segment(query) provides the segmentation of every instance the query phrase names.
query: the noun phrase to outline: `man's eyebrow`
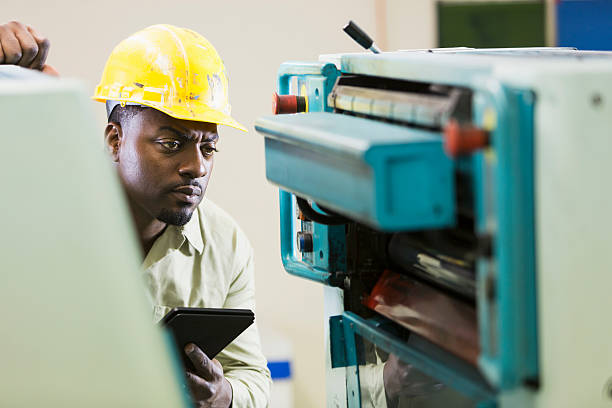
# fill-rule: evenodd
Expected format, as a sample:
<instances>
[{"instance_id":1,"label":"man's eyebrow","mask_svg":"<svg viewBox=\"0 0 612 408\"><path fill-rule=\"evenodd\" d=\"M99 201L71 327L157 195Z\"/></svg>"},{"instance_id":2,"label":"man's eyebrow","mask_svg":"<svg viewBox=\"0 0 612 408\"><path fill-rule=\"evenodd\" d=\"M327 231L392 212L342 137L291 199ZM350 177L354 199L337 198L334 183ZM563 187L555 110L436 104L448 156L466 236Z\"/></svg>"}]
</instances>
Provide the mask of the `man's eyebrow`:
<instances>
[{"instance_id":1,"label":"man's eyebrow","mask_svg":"<svg viewBox=\"0 0 612 408\"><path fill-rule=\"evenodd\" d=\"M219 139L219 135L215 132L209 132L203 141L204 142L214 142L218 140Z\"/></svg>"},{"instance_id":2,"label":"man's eyebrow","mask_svg":"<svg viewBox=\"0 0 612 408\"><path fill-rule=\"evenodd\" d=\"M192 140L193 138L188 135L187 132L178 129L171 126L162 126L158 129L161 131L162 130L167 130L172 132L176 134L177 137L187 140Z\"/></svg>"},{"instance_id":3,"label":"man's eyebrow","mask_svg":"<svg viewBox=\"0 0 612 408\"><path fill-rule=\"evenodd\" d=\"M194 140L194 137L190 136L186 131L178 129L174 127L170 126L163 126L158 129L161 130L167 130L175 133L178 137L188 141ZM218 140L219 138L218 134L214 132L209 132L203 140L203 142L213 142Z\"/></svg>"}]
</instances>

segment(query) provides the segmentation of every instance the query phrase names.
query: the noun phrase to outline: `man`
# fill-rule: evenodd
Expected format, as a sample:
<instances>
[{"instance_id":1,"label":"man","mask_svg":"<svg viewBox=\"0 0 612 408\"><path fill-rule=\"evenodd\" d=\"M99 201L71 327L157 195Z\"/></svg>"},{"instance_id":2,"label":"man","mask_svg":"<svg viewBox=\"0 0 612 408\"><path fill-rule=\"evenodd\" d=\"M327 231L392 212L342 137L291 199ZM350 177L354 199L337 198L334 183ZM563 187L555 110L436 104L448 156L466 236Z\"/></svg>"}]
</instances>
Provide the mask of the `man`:
<instances>
[{"instance_id":1,"label":"man","mask_svg":"<svg viewBox=\"0 0 612 408\"><path fill-rule=\"evenodd\" d=\"M119 44L108 59L101 81L93 99L106 102L108 117L105 133L105 141L125 192L144 254L143 266L156 321L160 319L174 306L254 309L254 285L252 249L245 235L228 215L204 197L219 142L217 124L247 130L229 116L228 82L224 66L214 47L205 39L193 31L166 25L156 25L136 33ZM196 370L185 374L196 407L267 407L271 379L260 347L257 329L254 324L212 361L196 345L188 344L185 350ZM50 43L32 28L17 22L0 25L0 63L12 64L53 73L53 68L45 64Z\"/></svg>"}]
</instances>

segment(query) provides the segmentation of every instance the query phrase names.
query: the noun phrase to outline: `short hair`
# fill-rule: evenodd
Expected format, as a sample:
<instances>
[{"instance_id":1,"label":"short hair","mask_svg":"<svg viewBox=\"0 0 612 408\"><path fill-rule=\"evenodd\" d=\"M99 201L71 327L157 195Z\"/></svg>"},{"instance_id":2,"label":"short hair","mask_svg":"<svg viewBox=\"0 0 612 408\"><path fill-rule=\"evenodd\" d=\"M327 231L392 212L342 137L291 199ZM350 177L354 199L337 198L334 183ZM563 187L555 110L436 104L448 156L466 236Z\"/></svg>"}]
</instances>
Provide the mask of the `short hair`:
<instances>
[{"instance_id":1,"label":"short hair","mask_svg":"<svg viewBox=\"0 0 612 408\"><path fill-rule=\"evenodd\" d=\"M125 123L132 119L135 116L148 107L137 105L127 105L122 107L121 105L116 105L113 109L108 119L108 123L112 122L117 123L123 127Z\"/></svg>"}]
</instances>

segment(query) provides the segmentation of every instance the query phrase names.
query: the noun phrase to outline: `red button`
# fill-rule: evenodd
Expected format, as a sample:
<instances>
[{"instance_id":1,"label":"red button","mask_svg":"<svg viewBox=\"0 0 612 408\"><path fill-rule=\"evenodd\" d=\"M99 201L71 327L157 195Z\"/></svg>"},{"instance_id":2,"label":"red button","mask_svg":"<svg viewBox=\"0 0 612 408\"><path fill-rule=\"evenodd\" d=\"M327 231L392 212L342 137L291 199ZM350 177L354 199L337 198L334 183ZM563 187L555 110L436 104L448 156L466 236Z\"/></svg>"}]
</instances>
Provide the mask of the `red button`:
<instances>
[{"instance_id":1,"label":"red button","mask_svg":"<svg viewBox=\"0 0 612 408\"><path fill-rule=\"evenodd\" d=\"M306 111L306 98L302 96L290 95L279 95L276 93L273 94L272 110L274 114L286 114L297 113Z\"/></svg>"},{"instance_id":2,"label":"red button","mask_svg":"<svg viewBox=\"0 0 612 408\"><path fill-rule=\"evenodd\" d=\"M484 148L489 145L489 134L487 131L477 128L472 125L461 125L454 119L449 120L444 129L444 145L446 153L452 157L468 154L480 149Z\"/></svg>"}]
</instances>

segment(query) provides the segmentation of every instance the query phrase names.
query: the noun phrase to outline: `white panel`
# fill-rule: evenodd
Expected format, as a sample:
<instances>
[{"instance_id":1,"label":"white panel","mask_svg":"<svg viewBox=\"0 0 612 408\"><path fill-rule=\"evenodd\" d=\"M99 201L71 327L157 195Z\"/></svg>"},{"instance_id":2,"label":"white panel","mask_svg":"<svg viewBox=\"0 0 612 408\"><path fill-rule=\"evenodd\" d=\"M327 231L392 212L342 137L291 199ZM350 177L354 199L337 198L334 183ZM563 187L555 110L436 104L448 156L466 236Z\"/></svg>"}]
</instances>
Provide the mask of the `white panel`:
<instances>
[{"instance_id":1,"label":"white panel","mask_svg":"<svg viewBox=\"0 0 612 408\"><path fill-rule=\"evenodd\" d=\"M536 400L539 407L612 407L612 395L604 396L605 383L612 377L612 331L607 313L612 309L612 265L610 236L612 229L612 189L609 184L612 171L612 71L601 67L590 72L577 68L541 75L537 82L538 89L536 123L536 195L537 249L540 355L542 388Z\"/></svg>"},{"instance_id":2,"label":"white panel","mask_svg":"<svg viewBox=\"0 0 612 408\"><path fill-rule=\"evenodd\" d=\"M0 337L0 401L1 407L178 407L182 403L176 376L161 332L152 323L151 311L146 302L144 284L140 281L139 252L120 189L103 148L101 135L94 127L93 115L83 90L74 82L54 80L11 81L3 79L0 83L0 122L2 126L2 159L0 163L2 182L0 245L0 307L2 311L2 333Z\"/></svg>"},{"instance_id":3,"label":"white panel","mask_svg":"<svg viewBox=\"0 0 612 408\"><path fill-rule=\"evenodd\" d=\"M341 315L344 310L343 292L339 288L324 286L324 333L325 341L326 385L326 407L331 408L346 408L347 404L346 389L346 368L342 367L333 369L331 367L330 340L330 335L329 320L331 316Z\"/></svg>"}]
</instances>

